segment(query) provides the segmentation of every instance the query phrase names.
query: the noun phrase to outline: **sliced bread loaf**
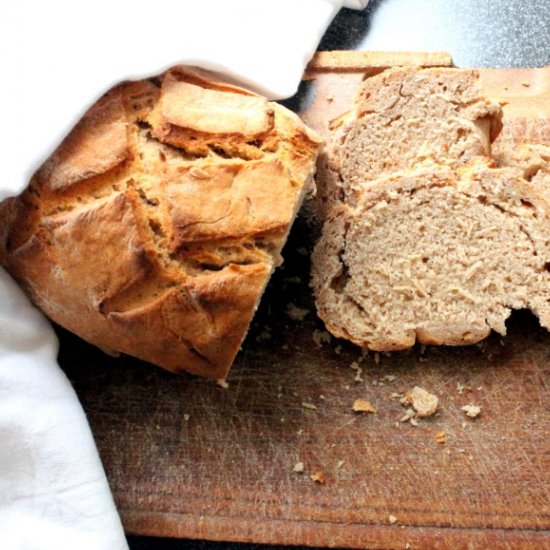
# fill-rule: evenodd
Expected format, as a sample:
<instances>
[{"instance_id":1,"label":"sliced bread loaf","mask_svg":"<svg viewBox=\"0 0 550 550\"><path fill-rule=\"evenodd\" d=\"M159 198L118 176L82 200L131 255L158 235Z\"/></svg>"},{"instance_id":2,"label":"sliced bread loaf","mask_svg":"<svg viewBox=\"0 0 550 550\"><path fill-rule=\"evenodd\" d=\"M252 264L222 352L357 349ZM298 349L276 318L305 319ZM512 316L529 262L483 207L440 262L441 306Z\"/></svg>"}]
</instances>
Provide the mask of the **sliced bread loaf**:
<instances>
[{"instance_id":1,"label":"sliced bread loaf","mask_svg":"<svg viewBox=\"0 0 550 550\"><path fill-rule=\"evenodd\" d=\"M520 177L514 169L489 167L487 162L478 161L456 171L448 167L421 168L373 180L354 205L340 204L332 210L314 253L312 281L319 315L332 333L362 346L377 350L392 350L410 347L417 341L432 344L471 344L485 338L491 330L506 334L505 322L512 309L528 308L538 316L542 325L550 330L550 203L535 185Z\"/></svg>"},{"instance_id":2,"label":"sliced bread loaf","mask_svg":"<svg viewBox=\"0 0 550 550\"><path fill-rule=\"evenodd\" d=\"M548 146L527 145L511 150L500 147L493 161L491 142L501 128L502 111L496 102L483 97L476 70L396 68L366 79L359 89L350 112L336 122L327 151L320 163L319 185L325 222L322 237L313 254L312 283L319 315L333 334L374 350L407 349L416 342L456 345L474 343L486 337L492 329L504 335L506 320L512 309L530 309L538 316L542 325L550 329L550 191Z\"/></svg>"}]
</instances>

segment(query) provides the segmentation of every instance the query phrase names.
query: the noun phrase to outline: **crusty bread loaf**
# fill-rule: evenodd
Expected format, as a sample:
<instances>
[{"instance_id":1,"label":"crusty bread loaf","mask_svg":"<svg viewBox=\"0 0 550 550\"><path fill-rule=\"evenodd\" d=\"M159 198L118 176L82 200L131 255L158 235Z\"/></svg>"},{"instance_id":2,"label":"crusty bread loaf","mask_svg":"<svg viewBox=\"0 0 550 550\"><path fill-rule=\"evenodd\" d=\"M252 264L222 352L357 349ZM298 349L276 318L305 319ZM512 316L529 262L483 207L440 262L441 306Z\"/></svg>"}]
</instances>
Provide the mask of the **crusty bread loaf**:
<instances>
[{"instance_id":1,"label":"crusty bread loaf","mask_svg":"<svg viewBox=\"0 0 550 550\"><path fill-rule=\"evenodd\" d=\"M530 308L539 318L542 325L550 329L550 193L548 148L543 145L521 147L512 151L499 150L497 164L491 157L491 141L500 129L502 112L498 104L482 95L476 70L397 68L366 79L358 91L352 110L337 122L325 156L321 161L319 177L325 222L322 236L313 253L312 280L318 313L332 333L369 349L388 350L408 348L416 342L454 345L474 343L486 337L492 329L504 335L505 322L512 309Z\"/></svg>"},{"instance_id":2,"label":"crusty bread loaf","mask_svg":"<svg viewBox=\"0 0 550 550\"><path fill-rule=\"evenodd\" d=\"M330 209L330 205L341 200L351 203L369 181L402 169L412 168L422 163L435 163L456 167L479 155L490 155L490 144L501 129L502 110L497 102L483 97L477 71L440 68L397 67L367 78L357 90L350 111L331 123L331 136L325 152L321 155L317 177L318 204L321 214Z\"/></svg>"},{"instance_id":3,"label":"crusty bread loaf","mask_svg":"<svg viewBox=\"0 0 550 550\"><path fill-rule=\"evenodd\" d=\"M512 309L530 309L538 316L542 325L550 330L550 204L537 187L509 168L495 169L480 161L456 170L435 166L403 172L372 181L355 206L341 204L333 210L314 253L313 284L316 295L318 313L332 333L374 350L392 350L410 347L417 341L429 344L471 344L485 338L491 330L506 334L505 322Z\"/></svg>"},{"instance_id":4,"label":"crusty bread loaf","mask_svg":"<svg viewBox=\"0 0 550 550\"><path fill-rule=\"evenodd\" d=\"M119 85L95 104L35 176L22 196L7 200L0 207L0 260L27 291L34 302L53 320L108 352L130 354L175 372L182 370L214 378L225 377L240 346L272 270L281 261L280 252L313 171L321 140L287 109L199 69L179 67L155 79Z\"/></svg>"}]
</instances>

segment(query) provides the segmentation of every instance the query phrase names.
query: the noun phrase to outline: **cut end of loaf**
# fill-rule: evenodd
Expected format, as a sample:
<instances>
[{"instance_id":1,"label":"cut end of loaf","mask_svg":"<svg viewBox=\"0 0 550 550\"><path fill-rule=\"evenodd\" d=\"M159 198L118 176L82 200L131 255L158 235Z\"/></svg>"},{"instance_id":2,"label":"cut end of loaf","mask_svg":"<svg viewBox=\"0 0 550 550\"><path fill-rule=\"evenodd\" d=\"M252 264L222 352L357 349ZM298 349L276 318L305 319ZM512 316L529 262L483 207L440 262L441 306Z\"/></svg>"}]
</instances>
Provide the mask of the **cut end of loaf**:
<instances>
[{"instance_id":1,"label":"cut end of loaf","mask_svg":"<svg viewBox=\"0 0 550 550\"><path fill-rule=\"evenodd\" d=\"M529 309L535 313L543 326L550 329L550 239L549 204L538 188L510 169L491 169L484 163L475 163L457 172L446 168L418 169L373 181L356 206L340 205L327 219L322 237L314 252L312 281L319 314L333 334L349 339L361 346L377 350L405 349L416 343L458 345L475 343L487 336L492 329L505 335L505 322L512 309Z\"/></svg>"}]
</instances>

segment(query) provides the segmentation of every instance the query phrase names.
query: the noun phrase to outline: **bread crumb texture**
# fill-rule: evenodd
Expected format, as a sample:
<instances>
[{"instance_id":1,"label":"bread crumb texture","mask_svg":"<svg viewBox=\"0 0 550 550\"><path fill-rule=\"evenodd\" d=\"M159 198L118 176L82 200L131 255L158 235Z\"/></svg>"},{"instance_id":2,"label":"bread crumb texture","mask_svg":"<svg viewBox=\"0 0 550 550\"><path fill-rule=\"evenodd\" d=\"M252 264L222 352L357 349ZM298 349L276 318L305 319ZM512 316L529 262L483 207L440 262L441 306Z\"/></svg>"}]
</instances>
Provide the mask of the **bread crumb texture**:
<instances>
[{"instance_id":1,"label":"bread crumb texture","mask_svg":"<svg viewBox=\"0 0 550 550\"><path fill-rule=\"evenodd\" d=\"M466 416L471 417L469 418L474 418L478 417L481 413L481 407L472 404L468 404L461 407L461 410L465 412Z\"/></svg>"},{"instance_id":2,"label":"bread crumb texture","mask_svg":"<svg viewBox=\"0 0 550 550\"><path fill-rule=\"evenodd\" d=\"M280 252L313 170L321 140L292 113L279 105L222 80L218 75L190 67L178 67L155 79L122 84L108 92L88 112L36 174L22 195L0 204L0 260L49 318L106 351L130 354L174 372L183 370L217 379L224 379L240 346L270 274L281 261Z\"/></svg>"},{"instance_id":3,"label":"bread crumb texture","mask_svg":"<svg viewBox=\"0 0 550 550\"><path fill-rule=\"evenodd\" d=\"M354 401L352 408L354 412L363 413L376 413L377 411L375 407L369 401L365 399L359 398Z\"/></svg>"},{"instance_id":4,"label":"bread crumb texture","mask_svg":"<svg viewBox=\"0 0 550 550\"><path fill-rule=\"evenodd\" d=\"M286 310L287 315L290 319L294 321L299 322L303 321L306 316L309 312L309 310L304 308L299 307L292 303L288 303Z\"/></svg>"},{"instance_id":5,"label":"bread crumb texture","mask_svg":"<svg viewBox=\"0 0 550 550\"><path fill-rule=\"evenodd\" d=\"M311 480L321 485L325 483L325 476L323 472L321 471L317 471L310 475Z\"/></svg>"},{"instance_id":6,"label":"bread crumb texture","mask_svg":"<svg viewBox=\"0 0 550 550\"><path fill-rule=\"evenodd\" d=\"M312 280L318 314L333 335L350 340L360 346L379 351L406 349L416 344L470 345L483 339L493 330L505 336L506 320L514 309L531 309L545 328L550 329L550 295L549 148L543 145L521 147L511 152L499 149L492 158L491 143L500 129L502 113L499 104L482 96L476 70L396 68L366 79L359 89L351 112L342 118L334 130L327 151L319 163L319 200L325 220L322 236L313 253Z\"/></svg>"},{"instance_id":7,"label":"bread crumb texture","mask_svg":"<svg viewBox=\"0 0 550 550\"><path fill-rule=\"evenodd\" d=\"M410 401L418 417L423 417L432 416L437 411L439 400L437 396L416 385L410 392Z\"/></svg>"}]
</instances>

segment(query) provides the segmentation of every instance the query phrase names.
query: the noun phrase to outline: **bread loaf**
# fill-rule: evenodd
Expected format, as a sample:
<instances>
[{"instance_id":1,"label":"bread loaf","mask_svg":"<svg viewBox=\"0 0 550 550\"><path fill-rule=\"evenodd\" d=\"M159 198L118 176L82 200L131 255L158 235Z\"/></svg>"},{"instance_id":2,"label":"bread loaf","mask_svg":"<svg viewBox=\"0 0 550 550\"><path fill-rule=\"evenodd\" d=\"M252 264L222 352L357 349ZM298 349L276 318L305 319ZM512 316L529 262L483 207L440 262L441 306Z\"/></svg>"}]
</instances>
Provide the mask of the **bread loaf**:
<instances>
[{"instance_id":1,"label":"bread loaf","mask_svg":"<svg viewBox=\"0 0 550 550\"><path fill-rule=\"evenodd\" d=\"M437 166L402 172L373 181L354 207L342 205L334 209L314 253L313 283L315 290L318 313L333 334L373 350L392 350L408 348L415 343L459 345L476 343L493 331L506 334L505 322L512 309L530 309L538 316L542 325L550 330L550 204L538 188L509 168L495 169L480 161L457 170Z\"/></svg>"},{"instance_id":2,"label":"bread loaf","mask_svg":"<svg viewBox=\"0 0 550 550\"><path fill-rule=\"evenodd\" d=\"M500 169L491 157L491 141L499 131L502 113L498 104L482 95L475 70L397 68L366 79L358 91L352 110L335 124L327 154L320 164L321 201L326 220L321 238L313 253L312 280L318 313L333 334L373 350L405 349L415 343L459 345L478 342L493 330L505 335L505 322L512 309L531 309L550 330L550 211L546 147L527 147L499 158Z\"/></svg>"},{"instance_id":3,"label":"bread loaf","mask_svg":"<svg viewBox=\"0 0 550 550\"><path fill-rule=\"evenodd\" d=\"M0 207L0 261L26 290L31 298L51 319L107 352L129 354L173 371L185 371L213 378L224 378L233 362L272 270L281 262L280 253L313 172L321 139L285 108L223 80L213 73L181 66L156 79L123 84L110 91L94 105L35 176L22 196L4 201Z\"/></svg>"}]
</instances>

